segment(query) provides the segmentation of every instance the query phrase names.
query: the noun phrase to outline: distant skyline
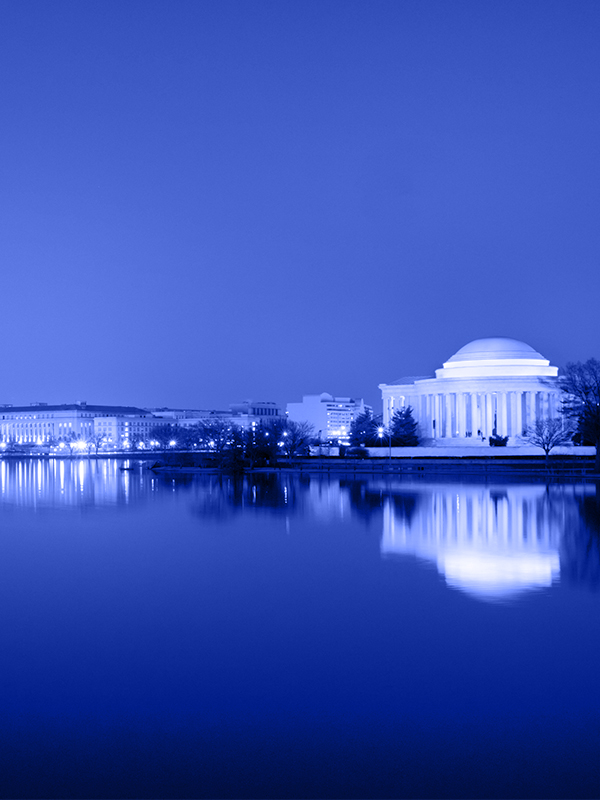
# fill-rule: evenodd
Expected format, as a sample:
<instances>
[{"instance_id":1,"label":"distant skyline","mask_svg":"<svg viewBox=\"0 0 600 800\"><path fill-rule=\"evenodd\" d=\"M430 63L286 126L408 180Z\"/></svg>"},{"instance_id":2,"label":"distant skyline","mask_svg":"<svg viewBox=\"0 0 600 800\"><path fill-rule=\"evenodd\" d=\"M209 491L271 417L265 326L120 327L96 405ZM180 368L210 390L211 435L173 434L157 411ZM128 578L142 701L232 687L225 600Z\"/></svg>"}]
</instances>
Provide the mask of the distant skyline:
<instances>
[{"instance_id":1,"label":"distant skyline","mask_svg":"<svg viewBox=\"0 0 600 800\"><path fill-rule=\"evenodd\" d=\"M592 0L356 2L352 0L158 2L151 0L0 1L0 235L2 368L0 403L87 402L219 409L246 398L286 403L320 392L361 397L378 408L378 384L409 375L428 375L471 339L500 336L524 340L556 365L600 355L600 328L597 323L600 290L600 4Z\"/></svg>"}]
</instances>

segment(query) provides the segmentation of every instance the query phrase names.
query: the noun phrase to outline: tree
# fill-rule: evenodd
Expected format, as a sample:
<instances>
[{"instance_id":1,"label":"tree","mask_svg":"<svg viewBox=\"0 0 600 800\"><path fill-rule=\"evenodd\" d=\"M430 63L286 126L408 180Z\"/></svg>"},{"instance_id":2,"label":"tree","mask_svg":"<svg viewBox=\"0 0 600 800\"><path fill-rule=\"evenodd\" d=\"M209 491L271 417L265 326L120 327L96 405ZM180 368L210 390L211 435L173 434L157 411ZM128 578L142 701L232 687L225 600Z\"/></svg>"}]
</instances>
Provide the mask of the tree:
<instances>
[{"instance_id":1,"label":"tree","mask_svg":"<svg viewBox=\"0 0 600 800\"><path fill-rule=\"evenodd\" d=\"M284 426L284 422L273 421L269 423L259 422L257 425L246 430L246 456L250 461L250 466L259 465L265 465L276 461L279 452L278 442L280 441Z\"/></svg>"},{"instance_id":2,"label":"tree","mask_svg":"<svg viewBox=\"0 0 600 800\"><path fill-rule=\"evenodd\" d=\"M88 450L94 449L96 456L99 449L107 437L103 434L98 433L94 433L88 437L86 443Z\"/></svg>"},{"instance_id":3,"label":"tree","mask_svg":"<svg viewBox=\"0 0 600 800\"><path fill-rule=\"evenodd\" d=\"M578 432L583 440L592 443L596 448L595 472L600 472L600 361L592 358L584 362L568 363L559 381L563 394L563 413L576 424Z\"/></svg>"},{"instance_id":4,"label":"tree","mask_svg":"<svg viewBox=\"0 0 600 800\"><path fill-rule=\"evenodd\" d=\"M396 410L392 417L389 428L389 433L391 437L391 444L394 446L406 447L407 446L415 446L419 444L418 425L413 416L412 407L407 405L407 407Z\"/></svg>"},{"instance_id":5,"label":"tree","mask_svg":"<svg viewBox=\"0 0 600 800\"><path fill-rule=\"evenodd\" d=\"M245 461L247 440L246 432L241 427L233 425L230 429L225 446L218 453L218 463L221 470L228 472L243 472L246 465L246 459Z\"/></svg>"},{"instance_id":6,"label":"tree","mask_svg":"<svg viewBox=\"0 0 600 800\"><path fill-rule=\"evenodd\" d=\"M526 441L535 446L539 447L544 450L547 462L551 451L554 447L570 442L574 432L572 426L562 419L554 418L537 419L534 425L524 436Z\"/></svg>"},{"instance_id":7,"label":"tree","mask_svg":"<svg viewBox=\"0 0 600 800\"><path fill-rule=\"evenodd\" d=\"M71 457L76 449L81 452L85 444L82 436L74 431L70 431L58 439L69 447Z\"/></svg>"},{"instance_id":8,"label":"tree","mask_svg":"<svg viewBox=\"0 0 600 800\"><path fill-rule=\"evenodd\" d=\"M162 449L165 450L170 446L170 442L173 441L177 442L177 437L179 430L177 426L170 424L160 424L150 428L149 435L150 439L158 442Z\"/></svg>"},{"instance_id":9,"label":"tree","mask_svg":"<svg viewBox=\"0 0 600 800\"><path fill-rule=\"evenodd\" d=\"M202 443L202 448L218 454L227 448L230 442L232 431L232 426L228 423L221 419L212 419L200 424L201 431L200 436Z\"/></svg>"},{"instance_id":10,"label":"tree","mask_svg":"<svg viewBox=\"0 0 600 800\"><path fill-rule=\"evenodd\" d=\"M314 426L307 422L303 422L287 421L277 442L281 445L281 450L290 460L294 457L307 455L309 446L314 437Z\"/></svg>"},{"instance_id":11,"label":"tree","mask_svg":"<svg viewBox=\"0 0 600 800\"><path fill-rule=\"evenodd\" d=\"M366 410L354 419L351 425L350 432L350 443L354 446L375 446L381 443L381 438L378 434L378 429L381 425L381 420L380 416L374 417L369 410Z\"/></svg>"}]
</instances>

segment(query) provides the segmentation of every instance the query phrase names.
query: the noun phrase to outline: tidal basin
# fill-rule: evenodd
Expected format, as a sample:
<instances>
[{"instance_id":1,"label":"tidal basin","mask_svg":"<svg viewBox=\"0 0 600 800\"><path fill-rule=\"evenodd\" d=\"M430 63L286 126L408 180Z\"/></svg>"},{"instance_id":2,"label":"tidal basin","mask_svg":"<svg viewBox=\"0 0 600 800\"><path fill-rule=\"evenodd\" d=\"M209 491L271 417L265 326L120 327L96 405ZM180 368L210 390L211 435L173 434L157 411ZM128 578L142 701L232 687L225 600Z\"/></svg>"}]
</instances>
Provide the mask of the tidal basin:
<instances>
[{"instance_id":1,"label":"tidal basin","mask_svg":"<svg viewBox=\"0 0 600 800\"><path fill-rule=\"evenodd\" d=\"M600 494L597 483L453 482L426 478L317 476L269 473L243 476L153 474L141 460L0 460L0 588L2 599L0 796L5 797L597 797L600 790Z\"/></svg>"}]
</instances>

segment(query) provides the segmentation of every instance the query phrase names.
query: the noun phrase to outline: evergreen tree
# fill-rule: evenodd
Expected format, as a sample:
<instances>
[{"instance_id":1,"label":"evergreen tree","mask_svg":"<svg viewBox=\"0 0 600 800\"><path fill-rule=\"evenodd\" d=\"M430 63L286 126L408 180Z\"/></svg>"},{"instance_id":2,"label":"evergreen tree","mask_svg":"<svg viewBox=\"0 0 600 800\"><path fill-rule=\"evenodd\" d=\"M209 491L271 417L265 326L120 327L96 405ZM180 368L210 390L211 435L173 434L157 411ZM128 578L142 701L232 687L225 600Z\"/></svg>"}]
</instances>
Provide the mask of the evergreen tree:
<instances>
[{"instance_id":1,"label":"evergreen tree","mask_svg":"<svg viewBox=\"0 0 600 800\"><path fill-rule=\"evenodd\" d=\"M377 416L373 416L370 411L366 410L354 419L351 425L350 432L350 442L352 446L376 446L381 443L381 437L379 437L378 429L381 425L381 418Z\"/></svg>"},{"instance_id":2,"label":"evergreen tree","mask_svg":"<svg viewBox=\"0 0 600 800\"><path fill-rule=\"evenodd\" d=\"M390 426L391 436L391 442L393 446L415 446L419 444L418 425L413 416L412 407L407 405L407 407L396 410L393 415Z\"/></svg>"}]
</instances>

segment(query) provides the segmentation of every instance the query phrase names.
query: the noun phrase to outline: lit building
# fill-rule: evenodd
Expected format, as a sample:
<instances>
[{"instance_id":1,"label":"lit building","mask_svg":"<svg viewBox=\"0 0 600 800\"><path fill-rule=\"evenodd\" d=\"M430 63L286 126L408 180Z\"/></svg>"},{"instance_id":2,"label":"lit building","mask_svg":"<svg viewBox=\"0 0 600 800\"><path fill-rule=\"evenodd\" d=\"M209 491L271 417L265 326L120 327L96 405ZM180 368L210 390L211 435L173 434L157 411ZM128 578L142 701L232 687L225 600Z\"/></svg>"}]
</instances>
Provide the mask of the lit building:
<instances>
[{"instance_id":1,"label":"lit building","mask_svg":"<svg viewBox=\"0 0 600 800\"><path fill-rule=\"evenodd\" d=\"M308 422L313 426L315 434L321 441L339 441L343 443L349 443L350 428L355 418L362 413L372 410L370 406L365 405L364 400L347 397L335 397L327 393L323 393L319 395L305 395L301 403L287 403L287 409L288 419L297 422Z\"/></svg>"},{"instance_id":2,"label":"lit building","mask_svg":"<svg viewBox=\"0 0 600 800\"><path fill-rule=\"evenodd\" d=\"M154 424L173 424L183 427L192 427L196 425L214 421L220 421L230 425L236 425L242 428L249 428L256 425L260 422L268 422L285 419L280 407L276 403L268 401L255 401L247 400L240 403L230 405L228 410L172 409L164 408L151 410L156 419Z\"/></svg>"},{"instance_id":3,"label":"lit building","mask_svg":"<svg viewBox=\"0 0 600 800\"><path fill-rule=\"evenodd\" d=\"M519 440L539 419L559 417L560 411L560 391L557 378L558 369L527 344L510 338L490 338L476 340L464 346L437 370L435 378L417 378L403 379L391 384L381 384L385 425L397 409L411 406L420 428L421 436L438 444L480 444L493 435L508 437L511 445L520 444Z\"/></svg>"},{"instance_id":4,"label":"lit building","mask_svg":"<svg viewBox=\"0 0 600 800\"><path fill-rule=\"evenodd\" d=\"M67 441L73 438L88 440L98 434L103 433L117 445L130 438L130 431L138 430L141 425L157 424L150 412L134 407L89 405L82 402L74 404L53 405L42 403L37 403L26 406L0 406L0 442L20 444L43 444L55 441Z\"/></svg>"},{"instance_id":5,"label":"lit building","mask_svg":"<svg viewBox=\"0 0 600 800\"><path fill-rule=\"evenodd\" d=\"M280 407L276 403L272 402L254 401L248 400L238 404L231 404L229 408L232 422L244 428L248 428L255 424L262 422L268 423L272 421L285 419Z\"/></svg>"}]
</instances>

